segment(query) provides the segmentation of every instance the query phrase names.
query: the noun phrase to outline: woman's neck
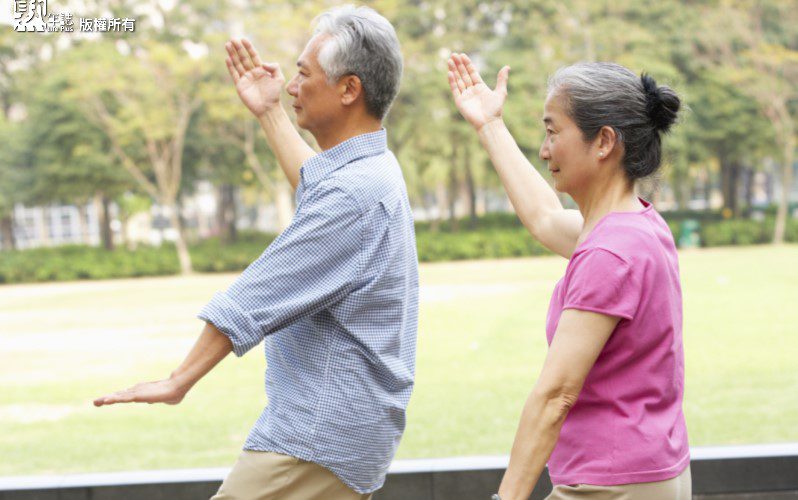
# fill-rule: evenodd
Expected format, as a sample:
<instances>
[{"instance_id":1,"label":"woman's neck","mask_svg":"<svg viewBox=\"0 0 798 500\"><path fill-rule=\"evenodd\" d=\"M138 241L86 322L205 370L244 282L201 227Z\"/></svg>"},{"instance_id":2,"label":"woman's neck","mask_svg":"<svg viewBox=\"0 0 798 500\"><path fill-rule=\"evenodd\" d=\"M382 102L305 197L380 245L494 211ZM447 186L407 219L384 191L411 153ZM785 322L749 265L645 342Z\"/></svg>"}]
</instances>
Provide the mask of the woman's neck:
<instances>
[{"instance_id":1,"label":"woman's neck","mask_svg":"<svg viewBox=\"0 0 798 500\"><path fill-rule=\"evenodd\" d=\"M610 212L636 212L644 208L637 197L632 186L624 180L595 185L585 192L577 195L572 196L584 218L584 223L582 235L586 236L599 221Z\"/></svg>"}]
</instances>

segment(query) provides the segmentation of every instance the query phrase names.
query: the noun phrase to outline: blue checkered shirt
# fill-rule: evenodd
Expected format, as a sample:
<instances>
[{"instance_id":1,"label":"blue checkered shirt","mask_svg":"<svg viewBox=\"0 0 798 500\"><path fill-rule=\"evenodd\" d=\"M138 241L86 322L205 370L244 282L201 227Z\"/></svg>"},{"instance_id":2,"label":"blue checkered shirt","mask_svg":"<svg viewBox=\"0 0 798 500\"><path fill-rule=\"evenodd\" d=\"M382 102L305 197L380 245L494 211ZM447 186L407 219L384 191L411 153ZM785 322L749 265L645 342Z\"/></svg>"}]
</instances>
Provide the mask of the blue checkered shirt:
<instances>
[{"instance_id":1,"label":"blue checkered shirt","mask_svg":"<svg viewBox=\"0 0 798 500\"><path fill-rule=\"evenodd\" d=\"M244 449L278 452L325 466L358 493L369 493L381 487L404 430L406 409L414 382L418 302L418 273L413 219L399 162L387 148L385 129L356 136L305 161L296 194L297 210L292 223L238 278L227 291L217 293L198 315L231 338L235 355L241 356L265 339L267 405L244 444Z\"/></svg>"}]
</instances>

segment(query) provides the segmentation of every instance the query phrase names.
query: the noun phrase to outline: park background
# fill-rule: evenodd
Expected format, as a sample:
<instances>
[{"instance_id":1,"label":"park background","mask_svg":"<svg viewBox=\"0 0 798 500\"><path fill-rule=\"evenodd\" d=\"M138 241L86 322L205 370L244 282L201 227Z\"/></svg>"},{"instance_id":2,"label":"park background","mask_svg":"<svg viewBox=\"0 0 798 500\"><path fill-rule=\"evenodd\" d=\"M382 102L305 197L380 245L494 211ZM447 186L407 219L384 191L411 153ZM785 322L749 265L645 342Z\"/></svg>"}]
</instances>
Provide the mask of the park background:
<instances>
[{"instance_id":1,"label":"park background","mask_svg":"<svg viewBox=\"0 0 798 500\"><path fill-rule=\"evenodd\" d=\"M390 146L402 165L416 217L422 288L416 385L398 458L507 454L522 407L545 357L544 319L551 290L568 262L547 252L520 226L476 137L454 108L446 81L445 62L452 50L470 53L490 84L501 65L512 65L505 118L524 153L547 176L536 154L544 135L541 119L547 77L560 66L583 60L611 60L677 89L687 106L680 123L666 139L663 174L640 184L638 191L664 215L679 245L684 296L687 381L685 408L693 446L798 441L798 307L798 188L795 182L796 117L798 113L798 6L784 1L367 1L395 25L406 57L402 89L386 122ZM136 18L135 33L17 33L11 27L12 2L3 3L0 28L0 421L0 476L230 465L264 404L262 350L254 349L241 360L230 357L200 382L179 406L125 405L96 409L92 398L142 381L163 378L182 361L202 328L195 315L216 290L225 288L292 219L292 194L254 121L237 98L224 65L224 43L230 36L250 38L265 60L279 61L289 79L317 14L339 2L153 1L48 2L49 12L70 12L74 18Z\"/></svg>"}]
</instances>

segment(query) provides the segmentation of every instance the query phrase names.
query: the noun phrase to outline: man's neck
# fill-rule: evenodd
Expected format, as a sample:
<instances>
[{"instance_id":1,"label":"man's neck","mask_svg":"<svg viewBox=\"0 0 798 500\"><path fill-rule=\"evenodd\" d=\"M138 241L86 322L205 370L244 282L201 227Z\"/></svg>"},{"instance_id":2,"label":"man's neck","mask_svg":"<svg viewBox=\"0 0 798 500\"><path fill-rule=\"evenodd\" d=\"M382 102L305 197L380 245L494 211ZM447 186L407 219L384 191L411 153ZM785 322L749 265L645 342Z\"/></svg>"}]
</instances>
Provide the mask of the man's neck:
<instances>
[{"instance_id":1,"label":"man's neck","mask_svg":"<svg viewBox=\"0 0 798 500\"><path fill-rule=\"evenodd\" d=\"M353 137L360 135L379 131L382 127L381 121L376 119L368 119L364 120L354 120L348 123L338 123L324 131L314 131L313 134L319 146L323 150L327 150Z\"/></svg>"}]
</instances>

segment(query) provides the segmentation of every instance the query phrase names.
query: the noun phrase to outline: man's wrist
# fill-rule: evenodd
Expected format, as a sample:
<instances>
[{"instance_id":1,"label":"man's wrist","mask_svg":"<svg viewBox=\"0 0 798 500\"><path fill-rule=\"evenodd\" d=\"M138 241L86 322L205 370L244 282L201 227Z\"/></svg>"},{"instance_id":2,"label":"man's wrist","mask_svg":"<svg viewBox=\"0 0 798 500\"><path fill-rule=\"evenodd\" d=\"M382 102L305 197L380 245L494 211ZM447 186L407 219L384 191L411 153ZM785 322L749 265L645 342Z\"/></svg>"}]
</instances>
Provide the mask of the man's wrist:
<instances>
[{"instance_id":1,"label":"man's wrist","mask_svg":"<svg viewBox=\"0 0 798 500\"><path fill-rule=\"evenodd\" d=\"M262 123L266 122L269 123L274 123L285 114L284 110L280 102L277 102L274 106L257 115L256 116L257 120Z\"/></svg>"}]
</instances>

